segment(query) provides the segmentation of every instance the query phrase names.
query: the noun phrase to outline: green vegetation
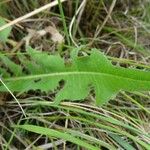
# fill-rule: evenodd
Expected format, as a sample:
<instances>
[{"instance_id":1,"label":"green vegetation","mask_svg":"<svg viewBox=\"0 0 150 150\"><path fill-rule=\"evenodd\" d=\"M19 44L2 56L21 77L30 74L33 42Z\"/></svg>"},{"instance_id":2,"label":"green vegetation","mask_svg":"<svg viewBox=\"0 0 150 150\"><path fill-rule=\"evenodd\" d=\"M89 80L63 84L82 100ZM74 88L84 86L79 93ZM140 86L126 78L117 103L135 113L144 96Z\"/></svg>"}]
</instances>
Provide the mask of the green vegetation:
<instances>
[{"instance_id":1,"label":"green vegetation","mask_svg":"<svg viewBox=\"0 0 150 150\"><path fill-rule=\"evenodd\" d=\"M70 60L70 64L64 64L64 60L59 56L49 55L43 52L38 52L32 48L28 48L26 53L27 57L23 56L19 54L18 58L21 62L21 66L23 66L28 74L24 73L22 68L3 55L0 56L1 60L7 68L12 72L14 76L10 77L11 75L6 71L8 70L3 70L3 79L5 83L10 90L14 92L27 92L30 90L38 90L47 92L52 91L57 88L58 84L61 80L64 80L65 84L61 91L57 94L53 104L60 104L60 101L65 99L72 100L78 100L86 98L90 90L90 85L94 88L96 100L96 105L101 105L107 102L111 97L115 95L121 90L129 91L150 90L150 72L146 72L138 70L132 69L126 69L119 67L114 67L105 57L102 53L95 49L92 50L90 56L84 56L78 57L76 50L71 53L72 60ZM1 91L8 91L3 85L0 88ZM4 78L5 76L10 78Z\"/></svg>"},{"instance_id":2,"label":"green vegetation","mask_svg":"<svg viewBox=\"0 0 150 150\"><path fill-rule=\"evenodd\" d=\"M65 1L57 0L55 6L50 7L50 1L44 0L35 1L31 0L18 1L4 0L0 3L0 83L0 149L4 150L21 149L46 150L44 149L65 150L71 149L74 150L101 150L108 149L113 150L117 149L130 150L150 150L150 102L150 79L149 14L149 6L150 2L137 0L138 1L121 1L113 0L109 1L81 0ZM9 22L13 24L2 30ZM23 17L28 13L31 17ZM20 22L14 19L20 18ZM14 24L11 20L15 20Z\"/></svg>"}]
</instances>

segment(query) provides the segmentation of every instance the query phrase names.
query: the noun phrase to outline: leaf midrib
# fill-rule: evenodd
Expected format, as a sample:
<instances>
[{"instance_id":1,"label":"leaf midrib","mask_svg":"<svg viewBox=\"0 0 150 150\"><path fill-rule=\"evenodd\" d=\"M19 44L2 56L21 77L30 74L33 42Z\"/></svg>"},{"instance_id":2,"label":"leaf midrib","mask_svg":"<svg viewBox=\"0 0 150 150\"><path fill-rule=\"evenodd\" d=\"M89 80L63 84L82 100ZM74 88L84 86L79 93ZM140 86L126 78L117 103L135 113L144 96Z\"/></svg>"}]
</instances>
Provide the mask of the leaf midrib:
<instances>
[{"instance_id":1,"label":"leaf midrib","mask_svg":"<svg viewBox=\"0 0 150 150\"><path fill-rule=\"evenodd\" d=\"M10 81L25 80L34 79L41 78L50 77L57 76L61 76L76 75L89 75L102 76L100 75L106 76L110 76L110 77L114 76L120 78L131 80L135 81L150 82L150 80L140 79L135 78L131 77L132 78L117 75L105 73L98 72L94 72L78 71L73 71L71 72L62 72L50 73L44 74L32 75L24 76L16 77L8 78L4 78L4 81Z\"/></svg>"}]
</instances>

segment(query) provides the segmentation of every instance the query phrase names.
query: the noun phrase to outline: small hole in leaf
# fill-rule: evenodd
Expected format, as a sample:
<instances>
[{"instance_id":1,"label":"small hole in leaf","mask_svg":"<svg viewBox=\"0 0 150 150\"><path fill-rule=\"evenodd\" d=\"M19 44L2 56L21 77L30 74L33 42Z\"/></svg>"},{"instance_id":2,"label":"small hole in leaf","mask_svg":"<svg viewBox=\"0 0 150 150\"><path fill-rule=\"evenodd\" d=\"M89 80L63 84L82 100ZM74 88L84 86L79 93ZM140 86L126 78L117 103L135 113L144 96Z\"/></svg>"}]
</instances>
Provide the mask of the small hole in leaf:
<instances>
[{"instance_id":1,"label":"small hole in leaf","mask_svg":"<svg viewBox=\"0 0 150 150\"><path fill-rule=\"evenodd\" d=\"M34 82L36 83L42 80L40 79L35 79Z\"/></svg>"},{"instance_id":2,"label":"small hole in leaf","mask_svg":"<svg viewBox=\"0 0 150 150\"><path fill-rule=\"evenodd\" d=\"M63 88L65 84L65 81L64 80L60 80L59 83L59 85L57 89L59 90Z\"/></svg>"},{"instance_id":3,"label":"small hole in leaf","mask_svg":"<svg viewBox=\"0 0 150 150\"><path fill-rule=\"evenodd\" d=\"M26 68L21 65L22 67L22 72L26 74L27 76L29 73L29 72Z\"/></svg>"}]
</instances>

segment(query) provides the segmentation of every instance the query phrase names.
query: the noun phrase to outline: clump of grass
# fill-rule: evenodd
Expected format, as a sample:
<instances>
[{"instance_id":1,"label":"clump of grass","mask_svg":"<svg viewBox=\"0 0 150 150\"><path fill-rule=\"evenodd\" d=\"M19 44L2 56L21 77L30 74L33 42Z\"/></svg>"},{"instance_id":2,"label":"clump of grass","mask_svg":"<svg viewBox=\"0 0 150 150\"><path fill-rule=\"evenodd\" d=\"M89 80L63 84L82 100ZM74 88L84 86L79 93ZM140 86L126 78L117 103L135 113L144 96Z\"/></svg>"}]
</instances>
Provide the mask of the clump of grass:
<instances>
[{"instance_id":1,"label":"clump of grass","mask_svg":"<svg viewBox=\"0 0 150 150\"><path fill-rule=\"evenodd\" d=\"M16 96L26 113L27 117L25 119L16 102L14 102L9 94L2 98L6 101L4 106L0 106L0 143L1 149L54 149L107 149L117 149L136 150L149 149L150 137L149 128L150 114L149 105L150 94L137 92L131 93L120 92L116 99L110 101L108 104L101 107L91 106L88 102L94 101L92 93L87 99L86 103L63 102L58 106L54 106L51 102L54 97L54 93L45 94L38 91L35 92L31 91L25 94L18 94ZM92 1L87 1L82 11L77 15L73 25L72 37L78 46L83 46L84 51L88 52L92 46L102 50L110 56L109 58L117 65L133 68L137 67L145 70L149 70L149 52L146 51L149 49L149 2L137 0L138 1L117 1L105 24L100 33L95 38L94 36L98 28L100 28L107 16L111 3L107 1L100 0L100 1L90 0ZM39 47L33 42L33 46L44 51L49 51L54 50L63 55L68 56L70 49L75 48L69 37L68 29L73 16L81 5L81 0L76 0L78 1L66 2L62 5L59 0L59 5L55 7L37 14L35 16L15 25L9 38L6 44L0 43L0 47L6 55L13 55L12 59L16 60L15 56L16 52L25 52L25 46L19 42L28 34L26 28L40 29L44 26L49 25L49 21L55 24L57 27L65 37L66 43L59 49L55 48L55 44L50 41L49 37L44 37ZM48 0L32 1L33 0L25 1L9 1L3 0L0 4L1 5L5 6L5 10L0 10L0 15L8 21L24 15L39 7L42 5L48 4ZM35 125L33 126L21 126L26 124ZM43 46L48 44L51 46Z\"/></svg>"}]
</instances>

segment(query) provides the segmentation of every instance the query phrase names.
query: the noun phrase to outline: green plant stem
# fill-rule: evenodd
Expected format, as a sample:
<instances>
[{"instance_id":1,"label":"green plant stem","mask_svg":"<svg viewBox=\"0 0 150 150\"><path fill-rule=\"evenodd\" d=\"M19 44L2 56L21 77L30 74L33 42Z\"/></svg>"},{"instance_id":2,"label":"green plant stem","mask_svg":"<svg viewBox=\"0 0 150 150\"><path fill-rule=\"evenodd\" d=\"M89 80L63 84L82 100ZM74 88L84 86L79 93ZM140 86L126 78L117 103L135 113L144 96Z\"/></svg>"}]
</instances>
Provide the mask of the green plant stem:
<instances>
[{"instance_id":1,"label":"green plant stem","mask_svg":"<svg viewBox=\"0 0 150 150\"><path fill-rule=\"evenodd\" d=\"M65 18L64 13L61 2L62 1L58 0L59 8L62 20L65 33L65 35L67 39L68 45L71 45L68 31Z\"/></svg>"}]
</instances>

